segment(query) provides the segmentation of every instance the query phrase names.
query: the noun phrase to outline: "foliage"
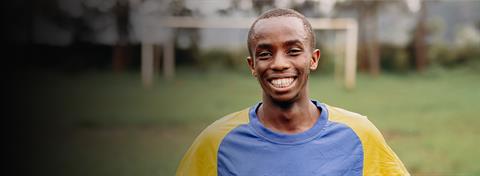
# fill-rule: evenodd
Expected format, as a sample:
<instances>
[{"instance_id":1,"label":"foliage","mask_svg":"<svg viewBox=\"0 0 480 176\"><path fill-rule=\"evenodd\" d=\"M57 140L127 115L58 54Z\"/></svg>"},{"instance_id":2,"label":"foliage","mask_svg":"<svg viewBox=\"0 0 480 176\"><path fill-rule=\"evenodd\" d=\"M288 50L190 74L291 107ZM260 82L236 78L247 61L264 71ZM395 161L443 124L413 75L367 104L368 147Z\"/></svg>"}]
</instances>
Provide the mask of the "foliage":
<instances>
[{"instance_id":1,"label":"foliage","mask_svg":"<svg viewBox=\"0 0 480 176\"><path fill-rule=\"evenodd\" d=\"M408 52L403 48L395 45L389 44L383 44L381 47L381 66L383 70L402 73L409 71L412 68L414 60L413 59L408 57Z\"/></svg>"},{"instance_id":2,"label":"foliage","mask_svg":"<svg viewBox=\"0 0 480 176\"><path fill-rule=\"evenodd\" d=\"M476 46L473 44L466 45L458 47L444 45L440 44L435 44L437 45L432 45L429 54L430 59L434 62L438 64L448 68L457 67L466 67L478 64L480 61L480 53L479 46Z\"/></svg>"},{"instance_id":3,"label":"foliage","mask_svg":"<svg viewBox=\"0 0 480 176\"><path fill-rule=\"evenodd\" d=\"M340 60L340 63L338 63L343 65L344 63L342 59L346 59L345 58L341 58L341 56L338 56L333 53L332 49L329 48L324 45L320 44L317 41L317 45L321 53L320 59L318 65L317 71L316 72L323 74L333 73L335 68L335 60L338 59ZM338 57L340 58L335 58Z\"/></svg>"},{"instance_id":4,"label":"foliage","mask_svg":"<svg viewBox=\"0 0 480 176\"><path fill-rule=\"evenodd\" d=\"M248 57L248 52L241 49L231 50L219 48L214 48L212 49L206 49L201 51L200 62L200 66L203 70L216 69L241 70L239 69L242 69L247 68L246 61L247 55Z\"/></svg>"},{"instance_id":5,"label":"foliage","mask_svg":"<svg viewBox=\"0 0 480 176\"><path fill-rule=\"evenodd\" d=\"M461 46L456 46L439 43L434 43L436 44L431 44L428 48L428 59L430 62L430 69L433 69L438 66L446 68L455 68L459 67L468 68L479 71L480 55L480 51L479 47L474 44L470 44ZM387 71L399 73L405 73L410 71L414 69L415 59L414 61L412 50L408 50L400 46L389 44L382 44L381 49L381 64L382 70Z\"/></svg>"}]
</instances>

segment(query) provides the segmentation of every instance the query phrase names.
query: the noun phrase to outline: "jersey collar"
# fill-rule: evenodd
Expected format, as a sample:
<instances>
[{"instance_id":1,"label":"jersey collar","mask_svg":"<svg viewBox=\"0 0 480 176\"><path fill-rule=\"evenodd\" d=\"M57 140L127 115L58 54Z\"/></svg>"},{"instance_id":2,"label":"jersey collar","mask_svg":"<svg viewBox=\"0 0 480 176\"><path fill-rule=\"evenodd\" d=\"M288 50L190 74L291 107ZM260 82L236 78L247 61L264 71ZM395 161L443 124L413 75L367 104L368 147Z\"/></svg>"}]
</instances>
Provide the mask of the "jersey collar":
<instances>
[{"instance_id":1,"label":"jersey collar","mask_svg":"<svg viewBox=\"0 0 480 176\"><path fill-rule=\"evenodd\" d=\"M249 124L258 135L262 138L271 142L279 144L284 144L288 145L288 144L292 145L305 143L314 139L320 135L324 128L328 118L328 110L326 107L326 105L315 100L311 100L314 105L319 109L321 113L319 117L313 127L303 132L294 134L287 134L283 133L275 132L265 127L259 120L256 112L262 103L260 102L250 108L249 112L249 116L250 122Z\"/></svg>"}]
</instances>

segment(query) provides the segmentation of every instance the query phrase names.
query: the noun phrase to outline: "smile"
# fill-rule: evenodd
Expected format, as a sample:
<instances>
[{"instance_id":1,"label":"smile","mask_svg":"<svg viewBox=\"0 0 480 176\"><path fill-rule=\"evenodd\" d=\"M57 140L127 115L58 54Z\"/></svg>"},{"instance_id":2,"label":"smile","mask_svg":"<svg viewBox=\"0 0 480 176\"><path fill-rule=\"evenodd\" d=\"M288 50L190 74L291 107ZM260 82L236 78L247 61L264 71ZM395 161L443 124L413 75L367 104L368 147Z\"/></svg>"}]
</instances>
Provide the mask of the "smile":
<instances>
[{"instance_id":1,"label":"smile","mask_svg":"<svg viewBox=\"0 0 480 176\"><path fill-rule=\"evenodd\" d=\"M294 77L290 77L288 78L278 78L269 80L269 81L273 87L278 88L284 88L288 87L294 83L295 78Z\"/></svg>"}]
</instances>

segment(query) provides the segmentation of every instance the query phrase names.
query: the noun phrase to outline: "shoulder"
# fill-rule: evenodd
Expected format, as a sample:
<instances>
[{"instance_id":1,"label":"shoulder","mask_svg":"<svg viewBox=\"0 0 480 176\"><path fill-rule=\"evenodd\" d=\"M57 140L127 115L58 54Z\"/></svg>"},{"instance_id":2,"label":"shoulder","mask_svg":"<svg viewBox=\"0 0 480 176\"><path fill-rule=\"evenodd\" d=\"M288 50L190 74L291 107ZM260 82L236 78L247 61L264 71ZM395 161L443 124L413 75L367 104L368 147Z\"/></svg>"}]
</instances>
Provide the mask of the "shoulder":
<instances>
[{"instance_id":1,"label":"shoulder","mask_svg":"<svg viewBox=\"0 0 480 176\"><path fill-rule=\"evenodd\" d=\"M180 163L177 169L177 176L182 175L216 175L217 165L217 152L221 142L224 137L232 130L238 126L244 124L248 123L249 115L249 108L243 110L229 114L217 120L203 130L197 137L191 145L185 154Z\"/></svg>"},{"instance_id":2,"label":"shoulder","mask_svg":"<svg viewBox=\"0 0 480 176\"><path fill-rule=\"evenodd\" d=\"M353 130L364 144L368 142L375 142L383 143L384 139L380 131L376 128L374 124L370 122L366 116L337 107L327 105L328 113L328 117L329 121L343 124L347 126Z\"/></svg>"},{"instance_id":3,"label":"shoulder","mask_svg":"<svg viewBox=\"0 0 480 176\"><path fill-rule=\"evenodd\" d=\"M402 162L390 147L389 147L380 131L370 122L366 116L340 108L327 105L330 121L344 124L351 128L354 131L361 141L364 153L364 175L380 175L384 174L395 175L409 175L409 174Z\"/></svg>"},{"instance_id":4,"label":"shoulder","mask_svg":"<svg viewBox=\"0 0 480 176\"><path fill-rule=\"evenodd\" d=\"M328 120L330 121L344 124L351 128L357 133L371 132L375 132L377 130L374 125L370 122L366 116L353 112L337 107L326 105L328 113Z\"/></svg>"},{"instance_id":5,"label":"shoulder","mask_svg":"<svg viewBox=\"0 0 480 176\"><path fill-rule=\"evenodd\" d=\"M196 138L192 146L201 145L206 145L214 147L215 150L220 143L223 138L232 130L240 125L249 123L249 114L248 116L249 109L247 108L242 110L229 114L217 120L205 128Z\"/></svg>"},{"instance_id":6,"label":"shoulder","mask_svg":"<svg viewBox=\"0 0 480 176\"><path fill-rule=\"evenodd\" d=\"M199 137L212 137L221 134L225 135L229 132L236 127L240 125L249 123L249 108L244 109L227 115L217 120L211 124L203 130Z\"/></svg>"}]
</instances>

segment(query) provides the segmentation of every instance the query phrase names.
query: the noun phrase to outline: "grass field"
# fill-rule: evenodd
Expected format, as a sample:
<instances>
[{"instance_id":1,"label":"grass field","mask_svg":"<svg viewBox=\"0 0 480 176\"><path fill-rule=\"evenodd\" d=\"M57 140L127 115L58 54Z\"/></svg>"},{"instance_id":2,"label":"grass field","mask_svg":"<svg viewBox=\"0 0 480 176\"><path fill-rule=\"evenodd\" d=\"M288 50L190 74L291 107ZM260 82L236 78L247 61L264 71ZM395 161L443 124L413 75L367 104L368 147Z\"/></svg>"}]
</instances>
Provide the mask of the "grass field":
<instances>
[{"instance_id":1,"label":"grass field","mask_svg":"<svg viewBox=\"0 0 480 176\"><path fill-rule=\"evenodd\" d=\"M166 81L158 77L152 89L142 89L139 73L127 73L117 74L101 72L88 72L72 74L45 72L24 74L25 81L18 83L22 108L17 113L32 116L29 120L32 145L29 149L32 165L31 171L37 175L57 175L124 176L173 175L181 157L196 135L207 125L225 114L248 107L260 100L261 91L255 80L248 75L225 71L200 72L180 70L175 81ZM325 103L340 107L366 115L382 132L390 145L403 161L413 175L480 175L480 149L478 151L480 131L480 75L469 70L455 70L451 71L437 71L420 74L393 75L385 74L377 78L359 75L356 90L346 92L331 75L314 74L310 79L311 97Z\"/></svg>"}]
</instances>

